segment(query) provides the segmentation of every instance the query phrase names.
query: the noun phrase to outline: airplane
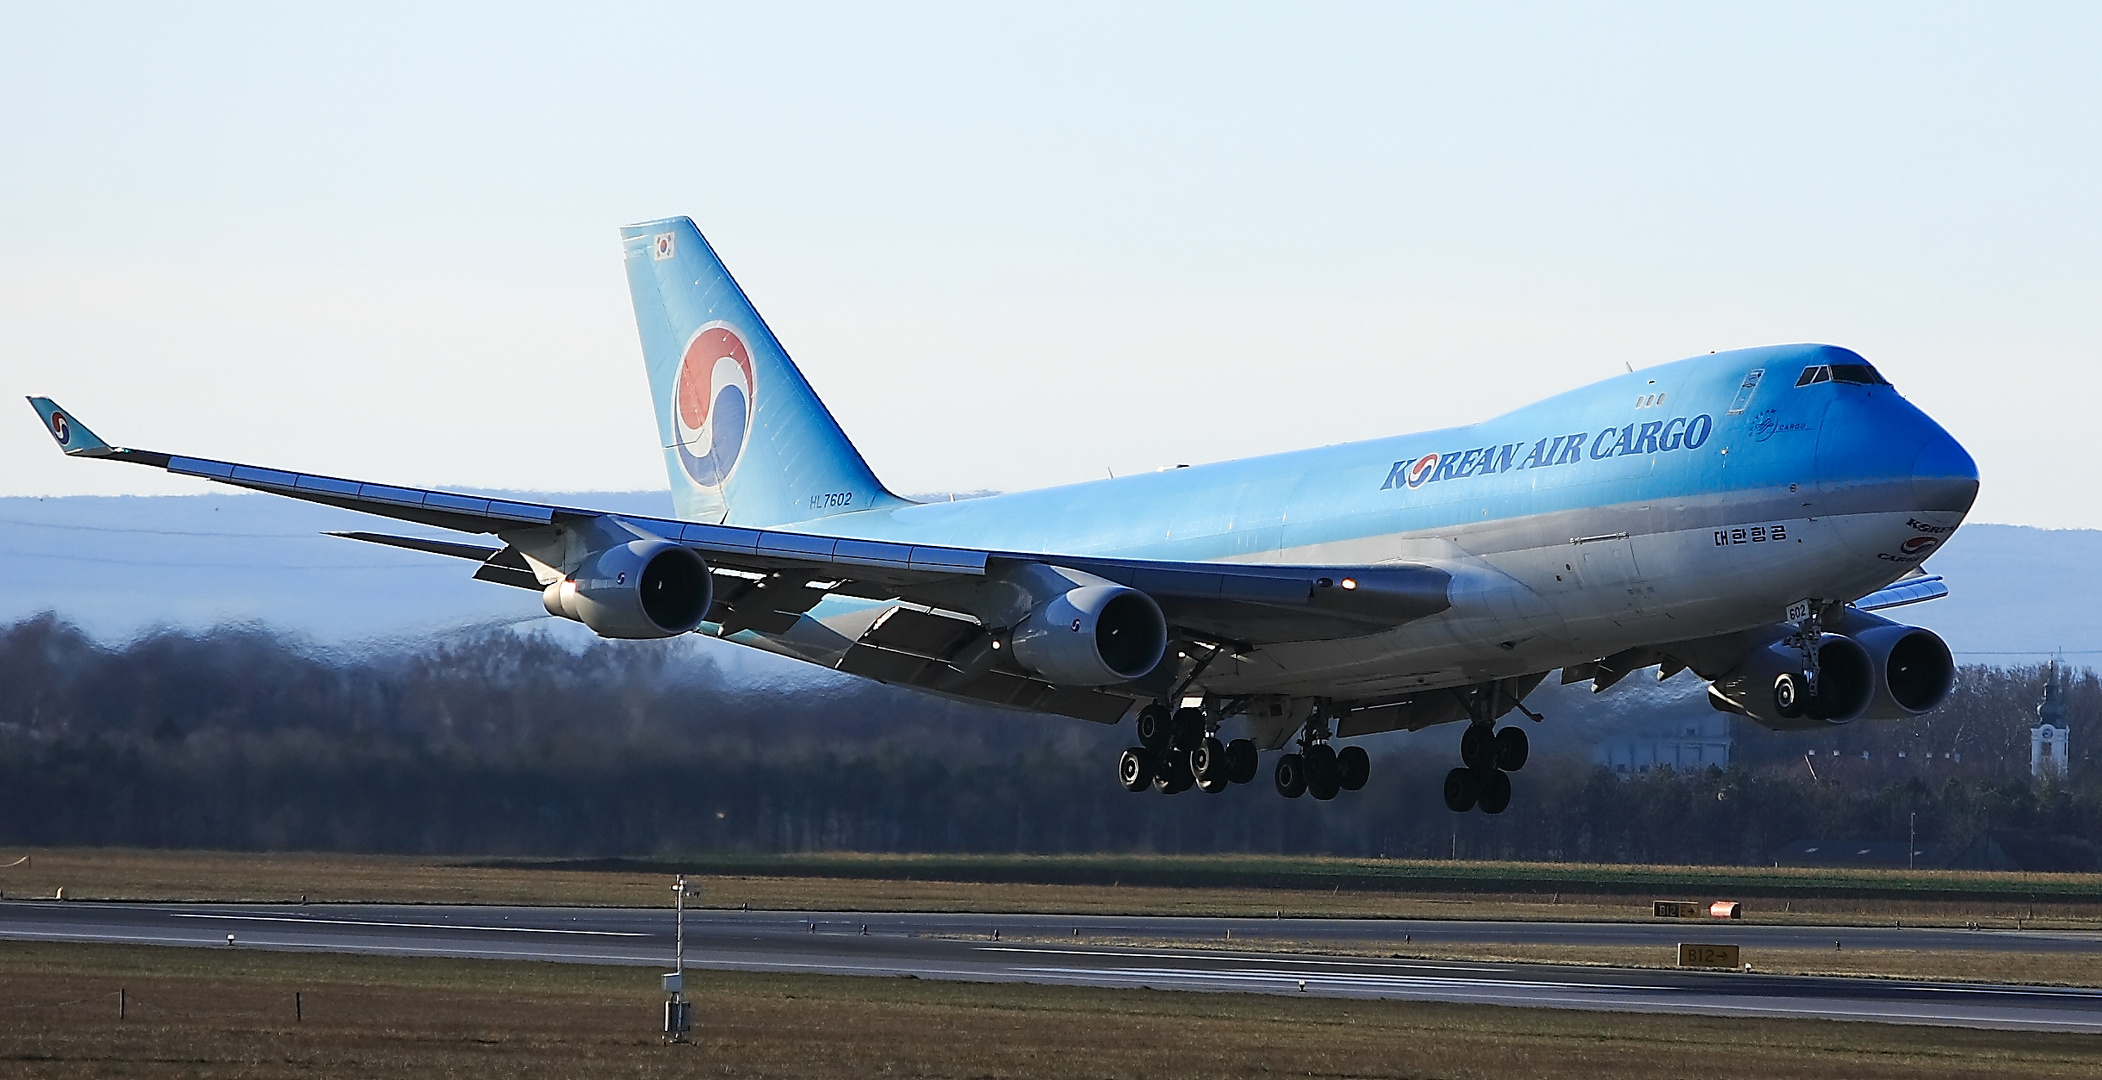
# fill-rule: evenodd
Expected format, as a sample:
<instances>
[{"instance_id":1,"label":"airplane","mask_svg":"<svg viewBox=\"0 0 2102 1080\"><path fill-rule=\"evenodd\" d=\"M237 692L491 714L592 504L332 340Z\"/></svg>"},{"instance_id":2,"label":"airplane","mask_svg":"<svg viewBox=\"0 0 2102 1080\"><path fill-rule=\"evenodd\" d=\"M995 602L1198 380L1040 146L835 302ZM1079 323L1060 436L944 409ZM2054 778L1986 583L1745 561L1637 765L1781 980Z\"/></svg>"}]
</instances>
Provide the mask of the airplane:
<instances>
[{"instance_id":1,"label":"airplane","mask_svg":"<svg viewBox=\"0 0 2102 1080\"><path fill-rule=\"evenodd\" d=\"M1966 518L1980 483L1971 455L1854 351L1826 344L1782 345L1713 353L1628 372L1468 426L985 497L919 504L879 482L691 219L679 216L619 230L675 516L665 519L398 486L112 446L46 397L29 400L66 455L121 461L497 541L440 540L353 529L333 535L472 561L476 580L540 591L546 610L611 639L651 639L698 633L931 694L1133 728L1116 770L1130 792L1216 792L1255 780L1262 752L1276 752L1273 784L1283 796L1329 800L1368 782L1363 735L1463 723L1459 757L1442 790L1452 811L1503 812L1530 751L1525 728L1504 720L1552 673L1600 692L1637 670L1694 671L1715 708L1781 731L1921 715L1948 696L1955 664L1941 637L1875 613L1947 594L1947 585L1921 565Z\"/></svg>"}]
</instances>

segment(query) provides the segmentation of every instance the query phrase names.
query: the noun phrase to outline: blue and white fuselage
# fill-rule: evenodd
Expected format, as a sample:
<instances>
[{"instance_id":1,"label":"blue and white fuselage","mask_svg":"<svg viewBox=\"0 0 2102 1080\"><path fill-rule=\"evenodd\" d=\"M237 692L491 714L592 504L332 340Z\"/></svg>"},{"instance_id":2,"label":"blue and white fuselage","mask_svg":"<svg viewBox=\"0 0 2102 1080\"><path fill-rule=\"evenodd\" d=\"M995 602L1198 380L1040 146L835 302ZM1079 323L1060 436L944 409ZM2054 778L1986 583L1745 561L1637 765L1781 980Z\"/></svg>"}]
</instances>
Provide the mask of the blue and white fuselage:
<instances>
[{"instance_id":1,"label":"blue and white fuselage","mask_svg":"<svg viewBox=\"0 0 2102 1080\"><path fill-rule=\"evenodd\" d=\"M832 535L959 546L1153 559L1357 567L1387 563L1428 563L1462 569L1455 587L1480 590L1484 599L1371 637L1267 645L1211 665L1200 681L1208 691L1361 699L1563 668L1641 645L1707 637L1780 621L1787 606L1806 597L1848 601L1873 592L1915 567L1964 519L1979 484L1972 459L1951 436L1843 347L1798 345L1731 351L1667 363L1568 392L1475 425L950 503L898 506L839 515L803 526ZM1845 381L1817 377L1838 367Z\"/></svg>"}]
</instances>

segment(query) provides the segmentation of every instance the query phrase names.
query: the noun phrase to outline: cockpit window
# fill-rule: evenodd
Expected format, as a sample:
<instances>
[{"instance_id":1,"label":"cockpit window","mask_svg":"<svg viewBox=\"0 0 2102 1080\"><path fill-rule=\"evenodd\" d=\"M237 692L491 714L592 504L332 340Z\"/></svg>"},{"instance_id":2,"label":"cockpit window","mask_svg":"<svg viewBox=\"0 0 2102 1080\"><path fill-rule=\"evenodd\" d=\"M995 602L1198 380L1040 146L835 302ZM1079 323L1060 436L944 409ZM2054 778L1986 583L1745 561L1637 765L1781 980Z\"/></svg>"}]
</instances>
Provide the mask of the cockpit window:
<instances>
[{"instance_id":1,"label":"cockpit window","mask_svg":"<svg viewBox=\"0 0 2102 1080\"><path fill-rule=\"evenodd\" d=\"M1871 365L1865 363L1822 365L1805 368L1795 385L1799 388L1817 383L1834 382L1862 385L1891 386Z\"/></svg>"},{"instance_id":2,"label":"cockpit window","mask_svg":"<svg viewBox=\"0 0 2102 1080\"><path fill-rule=\"evenodd\" d=\"M1865 385L1891 385L1872 366L1866 363L1858 364L1831 364L1832 380L1838 382Z\"/></svg>"}]
</instances>

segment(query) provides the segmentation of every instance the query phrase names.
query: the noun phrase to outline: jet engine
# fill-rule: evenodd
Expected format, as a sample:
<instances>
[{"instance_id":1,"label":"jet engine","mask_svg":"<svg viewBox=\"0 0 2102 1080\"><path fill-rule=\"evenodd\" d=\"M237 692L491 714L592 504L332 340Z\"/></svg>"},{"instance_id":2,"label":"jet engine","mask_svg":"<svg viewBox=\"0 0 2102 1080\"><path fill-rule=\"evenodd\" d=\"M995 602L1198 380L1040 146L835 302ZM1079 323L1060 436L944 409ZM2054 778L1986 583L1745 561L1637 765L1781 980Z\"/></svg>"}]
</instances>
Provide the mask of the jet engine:
<instances>
[{"instance_id":1,"label":"jet engine","mask_svg":"<svg viewBox=\"0 0 2102 1080\"><path fill-rule=\"evenodd\" d=\"M1167 640L1166 622L1157 605L1145 593L1120 585L1108 584L1076 587L1036 606L1012 631L1010 637L1014 657L1020 664L1057 686L1097 686L1132 681L1152 671L1164 656Z\"/></svg>"},{"instance_id":2,"label":"jet engine","mask_svg":"<svg viewBox=\"0 0 2102 1080\"><path fill-rule=\"evenodd\" d=\"M1817 692L1810 692L1802 650L1783 636L1752 650L1734 669L1710 685L1709 694L1717 709L1742 714L1773 730L1806 730L1846 723L1862 715L1873 699L1876 687L1876 668L1867 649L1850 637L1825 632L1815 646L1818 667Z\"/></svg>"},{"instance_id":3,"label":"jet engine","mask_svg":"<svg viewBox=\"0 0 2102 1080\"><path fill-rule=\"evenodd\" d=\"M1874 719L1904 719L1929 711L1944 701L1954 684L1955 670L1952 654L1943 640L1930 630L1898 624L1869 613L1850 608L1838 628L1862 646L1871 660L1873 695L1865 715Z\"/></svg>"},{"instance_id":4,"label":"jet engine","mask_svg":"<svg viewBox=\"0 0 2102 1080\"><path fill-rule=\"evenodd\" d=\"M707 565L695 551L665 541L640 539L590 554L572 575L543 589L544 606L551 614L581 622L602 637L640 639L671 637L691 631L706 617L712 602L713 583Z\"/></svg>"}]
</instances>

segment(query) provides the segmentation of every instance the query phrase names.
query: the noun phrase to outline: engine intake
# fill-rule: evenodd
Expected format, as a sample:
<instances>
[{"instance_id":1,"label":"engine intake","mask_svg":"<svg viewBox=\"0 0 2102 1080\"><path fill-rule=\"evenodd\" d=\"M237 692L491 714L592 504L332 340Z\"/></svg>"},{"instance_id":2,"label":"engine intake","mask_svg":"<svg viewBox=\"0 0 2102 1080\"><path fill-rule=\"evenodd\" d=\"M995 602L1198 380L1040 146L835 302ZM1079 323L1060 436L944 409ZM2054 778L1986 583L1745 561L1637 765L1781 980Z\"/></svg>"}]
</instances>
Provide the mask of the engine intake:
<instances>
[{"instance_id":1,"label":"engine intake","mask_svg":"<svg viewBox=\"0 0 2102 1080\"><path fill-rule=\"evenodd\" d=\"M1863 714L1875 694L1876 670L1868 651L1850 637L1829 633L1821 635L1815 647L1819 670L1817 693L1809 694L1801 650L1781 639L1753 650L1735 669L1711 685L1709 693L1718 708L1744 715L1773 730L1808 730L1847 723Z\"/></svg>"},{"instance_id":2,"label":"engine intake","mask_svg":"<svg viewBox=\"0 0 2102 1080\"><path fill-rule=\"evenodd\" d=\"M1953 657L1945 642L1931 630L1894 623L1867 612L1848 611L1843 630L1866 650L1873 667L1873 696L1866 715L1876 719L1904 719L1929 711L1943 702L1953 687L1955 676Z\"/></svg>"},{"instance_id":3,"label":"engine intake","mask_svg":"<svg viewBox=\"0 0 2102 1080\"><path fill-rule=\"evenodd\" d=\"M713 601L713 581L704 560L692 550L662 540L636 540L592 554L567 579L545 587L542 600L550 614L582 622L601 637L643 639L677 636L694 630L706 616Z\"/></svg>"},{"instance_id":4,"label":"engine intake","mask_svg":"<svg viewBox=\"0 0 2102 1080\"><path fill-rule=\"evenodd\" d=\"M1141 591L1111 584L1078 586L1036 607L1013 630L1010 637L1015 660L1051 683L1064 686L1097 686L1132 681L1154 670L1166 652L1167 632L1164 617L1153 600Z\"/></svg>"}]
</instances>

